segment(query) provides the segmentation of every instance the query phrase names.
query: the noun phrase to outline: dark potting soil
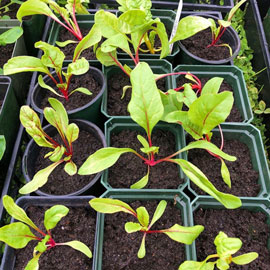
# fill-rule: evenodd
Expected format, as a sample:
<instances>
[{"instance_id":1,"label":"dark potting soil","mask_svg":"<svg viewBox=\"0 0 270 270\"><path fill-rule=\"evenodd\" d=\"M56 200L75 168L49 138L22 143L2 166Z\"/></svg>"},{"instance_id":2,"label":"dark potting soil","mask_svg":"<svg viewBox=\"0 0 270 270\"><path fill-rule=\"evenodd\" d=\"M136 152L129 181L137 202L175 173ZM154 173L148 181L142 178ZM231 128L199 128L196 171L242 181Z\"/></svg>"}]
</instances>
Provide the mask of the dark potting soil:
<instances>
[{"instance_id":1,"label":"dark potting soil","mask_svg":"<svg viewBox=\"0 0 270 270\"><path fill-rule=\"evenodd\" d=\"M242 122L243 120L243 119L240 112L235 104L234 103L230 114L225 121L226 122ZM229 91L233 92L233 89L230 84L225 81L223 81L220 87L219 92L220 93L225 91ZM177 81L177 87L179 87L184 84L186 83L190 83L190 80L188 80L185 78L181 76ZM201 80L202 86L203 87L210 78L198 78Z\"/></svg>"},{"instance_id":2,"label":"dark potting soil","mask_svg":"<svg viewBox=\"0 0 270 270\"><path fill-rule=\"evenodd\" d=\"M102 270L126 270L149 269L153 270L170 269L178 269L179 265L185 260L185 253L184 244L174 241L164 234L160 233L154 234L148 234L146 237L146 254L143 259L139 259L137 255L141 242L143 234L139 232L127 234L124 228L126 222L137 222L137 220L131 215L123 213L110 214L112 215L107 214L105 218L103 252ZM152 230L157 230L169 228L175 224L182 225L180 210L175 207L172 202L168 202L166 209L162 217L153 225ZM150 221L158 203L157 201L136 201L128 204L134 209L141 206L145 207L149 213Z\"/></svg>"},{"instance_id":3,"label":"dark potting soil","mask_svg":"<svg viewBox=\"0 0 270 270\"><path fill-rule=\"evenodd\" d=\"M10 19L16 19L16 14L20 6L20 5L15 3L8 6L9 11L3 13L0 13L0 16L2 16L6 15L10 17ZM11 2L11 0L1 0L0 4L0 8L5 6ZM2 12L4 11L2 10L0 10ZM1 48L2 50L2 47Z\"/></svg>"},{"instance_id":4,"label":"dark potting soil","mask_svg":"<svg viewBox=\"0 0 270 270\"><path fill-rule=\"evenodd\" d=\"M77 174L70 177L64 170L65 162L56 167L50 175L46 184L38 190L54 195L63 195L74 192L82 188L90 182L95 176L95 175L82 176ZM72 144L74 153L72 159L75 164L76 164L78 169L89 156L99 149L103 147L101 142L97 139L91 134L81 129L79 133L79 138ZM49 152L48 148L42 148L36 160L34 173L48 166L53 163L48 159L44 159L44 155ZM58 142L61 142L60 136L57 135L52 138Z\"/></svg>"},{"instance_id":5,"label":"dark potting soil","mask_svg":"<svg viewBox=\"0 0 270 270\"><path fill-rule=\"evenodd\" d=\"M223 151L226 153L237 157L237 160L233 162L225 161L231 176L231 189L225 184L221 176L221 164L220 160L212 156L204 150L200 149L193 149L188 152L188 160L198 167L208 178L211 182L219 191L232 194L238 196L245 196L249 197L253 196L257 196L260 190L260 186L258 183L259 173L253 169L250 153L249 149L247 145L237 140L226 140L225 138ZM220 147L221 142L220 138L213 137L211 141L213 143L218 147ZM204 192L191 182L192 187L198 194L205 195L206 193Z\"/></svg>"},{"instance_id":6,"label":"dark potting soil","mask_svg":"<svg viewBox=\"0 0 270 270\"><path fill-rule=\"evenodd\" d=\"M85 207L68 207L70 210L67 216L63 217L54 229L51 230L53 239L58 243L76 240L80 241L87 245L93 253L94 251L94 245L96 221L96 215L95 211L86 205ZM79 251L77 251L68 246L56 246L42 254L39 260L40 267L38 268L41 270L86 270L92 269L92 260ZM16 250L16 262L14 270L23 270L29 261L33 256L33 251L36 244L37 246L37 241L32 241L28 243L27 248ZM42 207L30 206L27 210L27 214L40 229L46 232L46 230L43 225L44 213L50 207ZM32 230L35 235L41 236L37 231Z\"/></svg>"},{"instance_id":7,"label":"dark potting soil","mask_svg":"<svg viewBox=\"0 0 270 270\"><path fill-rule=\"evenodd\" d=\"M134 154L130 153L124 153L119 159L116 164L109 169L108 183L114 188L128 188L147 174L147 167L141 159ZM149 181L145 188L155 189L153 188L162 189L176 189L179 185L183 183L183 179L180 178L179 171L179 167L175 164L168 162L162 162L150 168ZM170 155L176 152L175 147L175 137L171 132L158 129L154 129L152 136L152 140L153 146L160 146L159 153L154 156L156 160ZM145 157L148 157L140 151L141 145L136 136L139 134L145 137L145 133L129 130L123 130L122 132L111 134L111 147L128 147L133 149Z\"/></svg>"},{"instance_id":8,"label":"dark potting soil","mask_svg":"<svg viewBox=\"0 0 270 270\"><path fill-rule=\"evenodd\" d=\"M67 30L65 28L61 27L59 33L59 38L58 40L62 42L64 41L71 40L78 41L74 35ZM60 47L61 51L62 50L66 57L66 61L68 58L69 60L73 58L74 51L78 43L73 43L75 44L70 44L64 47ZM96 57L92 47L90 47L82 52L81 57L85 57L88 60L96 60ZM83 37L85 36L89 33L90 29L82 29L84 28L80 29Z\"/></svg>"},{"instance_id":9,"label":"dark potting soil","mask_svg":"<svg viewBox=\"0 0 270 270\"><path fill-rule=\"evenodd\" d=\"M119 71L119 72L112 75L108 80L107 103L107 111L109 115L116 116L128 116L130 115L128 111L127 110L128 103L130 102L131 96L131 89L128 89L125 94L124 98L122 100L121 98L123 94L123 87L129 85L131 86L130 80L128 76L121 71ZM166 79L164 78L157 81L157 87L162 91L166 91Z\"/></svg>"},{"instance_id":10,"label":"dark potting soil","mask_svg":"<svg viewBox=\"0 0 270 270\"><path fill-rule=\"evenodd\" d=\"M198 261L203 261L209 254L216 254L216 249L213 241L220 231L222 231L230 237L235 237L240 238L243 244L240 250L232 256L238 256L244 253L253 252L257 252L260 256L250 264L239 266L233 263L230 264L230 269L235 270L265 270L270 269L270 252L267 247L270 234L270 224L267 225L267 216L260 212L254 212L242 209L230 210L197 209L194 214L195 224L205 226L204 230L196 240L196 248L198 259Z\"/></svg>"},{"instance_id":11,"label":"dark potting soil","mask_svg":"<svg viewBox=\"0 0 270 270\"><path fill-rule=\"evenodd\" d=\"M212 36L210 28L205 30L201 31L193 36L184 40L180 41L186 48L192 54L204 59L209 60L219 60L226 59L230 57L230 53L228 48L223 46L219 47L215 47L213 46L209 48L206 47L210 44L211 44L212 40ZM225 43L220 39L217 43L217 45Z\"/></svg>"},{"instance_id":12,"label":"dark potting soil","mask_svg":"<svg viewBox=\"0 0 270 270\"><path fill-rule=\"evenodd\" d=\"M2 68L7 61L12 57L12 53L14 48L14 44L8 44L4 46L1 46L0 63L0 68Z\"/></svg>"},{"instance_id":13,"label":"dark potting soil","mask_svg":"<svg viewBox=\"0 0 270 270\"><path fill-rule=\"evenodd\" d=\"M50 105L47 99L51 97L56 98L61 101L67 111L73 110L81 107L90 102L98 95L101 90L101 86L97 80L91 74L91 70L84 74L79 76L73 75L71 81L69 89L69 93L79 87L84 87L91 91L92 95L87 95L80 92L76 92L71 95L68 100L64 98L56 96L55 94L50 91L46 89L42 89L40 92L40 98L41 102L36 105L43 109L47 106L51 106ZM62 94L51 80L47 84L53 87L58 93Z\"/></svg>"}]
</instances>

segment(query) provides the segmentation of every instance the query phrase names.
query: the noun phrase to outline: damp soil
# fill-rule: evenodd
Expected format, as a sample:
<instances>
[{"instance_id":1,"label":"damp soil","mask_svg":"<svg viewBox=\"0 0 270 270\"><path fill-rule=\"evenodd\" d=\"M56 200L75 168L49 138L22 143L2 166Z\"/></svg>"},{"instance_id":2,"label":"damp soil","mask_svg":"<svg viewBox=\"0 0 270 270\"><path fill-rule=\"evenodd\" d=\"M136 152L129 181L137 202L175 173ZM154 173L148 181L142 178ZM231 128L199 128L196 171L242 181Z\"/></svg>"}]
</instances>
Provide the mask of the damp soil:
<instances>
[{"instance_id":1,"label":"damp soil","mask_svg":"<svg viewBox=\"0 0 270 270\"><path fill-rule=\"evenodd\" d=\"M147 167L141 159L134 154L130 153L124 153L119 159L116 164L109 169L108 178L109 184L114 188L128 188L147 174ZM162 162L150 168L149 182L144 188L157 189L177 189L179 185L185 181L179 177L179 167L175 164L168 162ZM171 132L159 129L154 129L152 136L152 144L155 146L160 146L159 153L154 156L156 160L160 159L176 152L175 145L175 137ZM145 133L131 130L124 130L120 132L112 134L110 140L111 141L110 146L115 147L128 147L133 149L145 157L148 157L140 151L141 145L137 138L137 135L141 135L146 139Z\"/></svg>"},{"instance_id":2,"label":"damp soil","mask_svg":"<svg viewBox=\"0 0 270 270\"><path fill-rule=\"evenodd\" d=\"M96 214L93 209L92 209L86 205L83 207L67 207L70 209L68 215L62 218L55 228L51 230L53 238L58 243L76 240L80 241L87 245L93 253L94 249L94 245L96 222ZM57 246L49 250L42 254L39 260L40 270L61 270L65 269L72 270L87 270L92 269L92 260L80 252L73 249L67 246ZM16 262L14 270L23 270L26 266L28 262L33 256L33 250L38 241L32 241L28 243L27 248L16 250ZM43 225L44 213L48 208L44 207L30 206L27 210L28 215L41 230L46 231ZM32 231L39 237L41 235L33 230Z\"/></svg>"},{"instance_id":3,"label":"damp soil","mask_svg":"<svg viewBox=\"0 0 270 270\"><path fill-rule=\"evenodd\" d=\"M242 122L243 120L243 119L240 112L235 104L236 103L234 103L230 114L225 121L226 122ZM233 91L233 89L231 85L225 81L223 81L220 87L219 92L220 93L226 91L234 92ZM190 83L190 81L183 77L180 77L177 81L177 87L179 87L184 84L186 83ZM203 87L210 78L198 78L201 80L202 86ZM186 109L187 111L187 108Z\"/></svg>"},{"instance_id":4,"label":"damp soil","mask_svg":"<svg viewBox=\"0 0 270 270\"><path fill-rule=\"evenodd\" d=\"M57 96L49 90L45 89L41 89L39 96L39 103L37 100L35 101L37 106L42 109L50 105L48 101L50 97L56 98L61 101L67 111L73 110L81 107L92 101L99 93L101 90L101 86L94 76L91 75L91 68L87 73L79 76L72 75L71 81L69 89L69 93L75 89L81 87L85 88L92 92L92 95L87 95L80 92L76 92L71 95L68 100ZM50 80L47 84L54 88L57 93L62 94L52 81Z\"/></svg>"},{"instance_id":5,"label":"damp soil","mask_svg":"<svg viewBox=\"0 0 270 270\"><path fill-rule=\"evenodd\" d=\"M179 265L185 260L185 253L184 244L174 241L164 234L159 233L155 234L148 234L146 237L146 256L142 259L138 259L137 255L141 242L143 236L141 232L129 233L131 234L126 233L124 226L126 222L137 222L137 220L132 216L125 213L118 213L110 215L106 215L105 218L103 252L102 270L128 270L149 269L153 270L168 269L178 269ZM168 202L166 209L162 217L155 223L151 229L154 230L169 228L175 224L182 225L180 210L175 207L172 202ZM151 219L158 203L157 201L136 201L128 204L134 209L143 205L147 210Z\"/></svg>"},{"instance_id":6,"label":"damp soil","mask_svg":"<svg viewBox=\"0 0 270 270\"><path fill-rule=\"evenodd\" d=\"M244 253L252 252L256 252L260 255L256 260L247 265L239 266L235 264L230 264L230 269L235 270L265 270L270 269L270 252L267 246L270 234L270 224L267 225L267 216L261 212L253 212L245 209L227 210L199 209L194 212L194 221L196 225L203 225L205 229L196 240L196 249L199 262L200 261L204 260L208 255L216 253L214 242L215 238L221 230L230 237L235 237L240 238L243 244L240 250L234 256L240 255Z\"/></svg>"},{"instance_id":7,"label":"damp soil","mask_svg":"<svg viewBox=\"0 0 270 270\"><path fill-rule=\"evenodd\" d=\"M238 140L226 140L225 138L223 151L226 153L237 157L237 160L233 162L225 161L226 164L230 173L231 181L231 189L225 184L221 176L221 164L220 160L212 156L204 150L200 149L193 149L188 152L188 160L198 167L208 178L211 182L219 191L232 194L236 196L256 197L259 192L261 187L258 183L259 173L253 169L250 153L248 146ZM220 147L221 141L219 137L213 136L211 142L215 144L218 147ZM191 186L198 194L203 195L207 194L204 192L191 182ZM189 137L187 141L192 141Z\"/></svg>"},{"instance_id":8,"label":"damp soil","mask_svg":"<svg viewBox=\"0 0 270 270\"><path fill-rule=\"evenodd\" d=\"M74 35L67 30L65 28L61 27L59 33L59 35L58 40L62 42L64 41L71 40L78 42L78 41ZM68 44L67 46L63 47L60 48L66 56L65 60L71 60L73 57L74 51L78 43L74 43L76 44ZM93 51L93 47L90 47L90 48L83 51L81 55L81 57L85 57L88 60L96 60L96 57L94 52ZM89 33L90 29L82 29L84 28L80 29L83 37L84 37Z\"/></svg>"},{"instance_id":9,"label":"damp soil","mask_svg":"<svg viewBox=\"0 0 270 270\"><path fill-rule=\"evenodd\" d=\"M10 17L10 19L16 19L16 14L20 6L20 5L15 3L8 6L9 11L3 13L4 14L0 13L0 16L2 16L6 15ZM0 4L0 8L5 6L11 2L11 0L1 0ZM2 10L0 10L2 12L4 11Z\"/></svg>"},{"instance_id":10,"label":"damp soil","mask_svg":"<svg viewBox=\"0 0 270 270\"><path fill-rule=\"evenodd\" d=\"M7 63L8 60L12 57L12 53L14 48L14 44L8 44L4 46L1 46L0 61L0 68L3 68L4 64Z\"/></svg>"},{"instance_id":11,"label":"damp soil","mask_svg":"<svg viewBox=\"0 0 270 270\"><path fill-rule=\"evenodd\" d=\"M43 187L39 189L40 191L54 195L65 195L77 191L82 188L90 182L97 175L92 175L84 176L77 174L70 177L64 170L65 163L62 163L56 167L50 175L47 183ZM76 164L78 169L89 156L99 149L103 147L102 143L92 134L84 130L80 129L79 138L72 143L74 153L72 159L75 164ZM48 166L52 163L48 158L44 159L45 154L49 152L48 148L42 148L38 155L35 162L35 166L34 173ZM58 142L61 142L60 136L58 134L52 137L52 138Z\"/></svg>"},{"instance_id":12,"label":"damp soil","mask_svg":"<svg viewBox=\"0 0 270 270\"><path fill-rule=\"evenodd\" d=\"M193 36L184 40L180 41L186 48L192 54L204 59L209 60L219 60L226 59L230 57L230 53L228 48L223 46L219 47L215 47L213 46L209 48L206 47L210 44L211 44L212 40L212 36L210 28L205 30L201 31ZM217 45L227 42L223 42L221 38L217 43Z\"/></svg>"},{"instance_id":13,"label":"damp soil","mask_svg":"<svg viewBox=\"0 0 270 270\"><path fill-rule=\"evenodd\" d=\"M121 71L118 71L120 72L111 75L108 80L107 89L108 87L107 96L107 111L109 115L116 116L128 116L130 115L128 111L127 110L128 103L130 102L131 96L131 89L128 89L125 94L124 98L122 100L121 98L123 94L123 87L129 85L131 86L130 80L128 76ZM157 88L164 92L167 90L166 87L166 79L164 78L157 81Z\"/></svg>"}]
</instances>

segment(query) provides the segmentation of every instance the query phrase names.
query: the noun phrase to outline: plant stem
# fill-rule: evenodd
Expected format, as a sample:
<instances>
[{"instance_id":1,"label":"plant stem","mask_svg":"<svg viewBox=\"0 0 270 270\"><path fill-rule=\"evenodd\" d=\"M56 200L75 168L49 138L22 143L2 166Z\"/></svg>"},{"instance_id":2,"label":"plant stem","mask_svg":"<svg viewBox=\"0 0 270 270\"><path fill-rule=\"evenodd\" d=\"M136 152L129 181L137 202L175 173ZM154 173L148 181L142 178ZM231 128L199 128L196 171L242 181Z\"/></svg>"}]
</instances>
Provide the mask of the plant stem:
<instances>
[{"instance_id":1,"label":"plant stem","mask_svg":"<svg viewBox=\"0 0 270 270\"><path fill-rule=\"evenodd\" d=\"M109 55L117 65L124 73L130 77L130 76L119 61L114 57L113 57L111 53L109 51Z\"/></svg>"}]
</instances>

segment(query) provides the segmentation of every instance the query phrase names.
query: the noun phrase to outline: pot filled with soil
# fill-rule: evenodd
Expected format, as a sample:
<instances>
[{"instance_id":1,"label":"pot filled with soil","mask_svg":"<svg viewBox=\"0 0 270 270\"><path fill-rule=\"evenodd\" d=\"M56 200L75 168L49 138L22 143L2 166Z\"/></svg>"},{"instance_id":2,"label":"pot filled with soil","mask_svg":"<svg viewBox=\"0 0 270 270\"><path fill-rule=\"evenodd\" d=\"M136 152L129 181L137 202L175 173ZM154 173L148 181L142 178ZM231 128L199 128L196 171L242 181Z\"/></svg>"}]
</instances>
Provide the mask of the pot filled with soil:
<instances>
[{"instance_id":1,"label":"pot filled with soil","mask_svg":"<svg viewBox=\"0 0 270 270\"><path fill-rule=\"evenodd\" d=\"M76 92L69 96L68 100L57 96L50 91L44 89L37 83L31 93L31 104L34 110L42 114L45 107L49 106L48 99L50 97L57 97L63 104L68 114L70 119L78 118L88 120L97 123L101 120L99 118L100 112L100 105L101 101L105 88L105 81L103 73L98 69L94 67L90 67L89 71L82 75L76 76L72 76L71 82L69 87L70 91L71 91L79 87L84 87L88 89L92 92L92 95L87 95L80 92ZM47 84L52 86L55 90L59 92L58 88L56 88L51 79L47 76L45 76L43 81ZM66 67L62 70L66 71ZM52 76L56 76L54 72Z\"/></svg>"},{"instance_id":2,"label":"pot filled with soil","mask_svg":"<svg viewBox=\"0 0 270 270\"><path fill-rule=\"evenodd\" d=\"M67 198L47 198L24 196L19 199L16 203L17 205L25 210L27 214L37 227L43 231L46 231L43 224L45 211L55 205L65 205L69 210L68 214L62 218L55 228L51 229L51 234L56 243L60 243L77 240L82 242L91 250L92 254L95 254L95 241L97 218L96 212L90 207L88 203L93 197L91 196L87 196ZM46 270L53 269L57 270L68 269L73 270L77 269L86 270L92 269L93 259L88 258L85 254L68 246L63 246L59 245L47 250L40 256L39 263L39 269ZM25 248L16 250L6 245L1 266L1 270L8 269L13 270L20 269L24 269L29 261L33 258L33 251L38 242L36 241L30 241ZM34 234L41 237L38 233L33 230ZM15 222L13 218L11 222Z\"/></svg>"},{"instance_id":3,"label":"pot filled with soil","mask_svg":"<svg viewBox=\"0 0 270 270\"><path fill-rule=\"evenodd\" d=\"M59 164L49 176L47 183L37 190L35 192L40 195L45 196L73 196L81 194L88 190L97 182L101 175L101 173L89 176L81 176L77 174L70 176L64 170L64 164ZM104 136L100 129L94 124L84 120L74 120L73 122L78 126L80 130L78 139L72 143L73 152L72 157L73 161L79 168L89 155L101 148L106 147L106 144ZM41 170L53 163L49 159L44 159L44 155L48 152L48 148L40 147L32 140L28 144L23 157L22 166L24 176L27 182L31 181L36 173ZM43 128L45 132L55 140L60 139L56 129L50 125Z\"/></svg>"}]
</instances>

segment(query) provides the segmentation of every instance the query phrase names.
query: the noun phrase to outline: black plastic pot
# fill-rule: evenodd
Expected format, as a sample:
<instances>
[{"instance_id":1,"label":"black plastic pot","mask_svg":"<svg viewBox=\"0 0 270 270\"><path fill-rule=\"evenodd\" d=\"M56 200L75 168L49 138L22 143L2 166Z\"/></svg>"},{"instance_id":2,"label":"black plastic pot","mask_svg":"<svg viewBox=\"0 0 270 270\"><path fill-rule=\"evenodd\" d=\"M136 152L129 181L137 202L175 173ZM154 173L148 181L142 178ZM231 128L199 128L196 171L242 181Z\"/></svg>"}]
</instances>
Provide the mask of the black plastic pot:
<instances>
[{"instance_id":1,"label":"black plastic pot","mask_svg":"<svg viewBox=\"0 0 270 270\"><path fill-rule=\"evenodd\" d=\"M24 177L27 182L31 181L36 172L34 171L34 167L36 159L41 148L36 144L34 140L32 139L27 146L23 157L22 164L22 169ZM103 147L106 147L106 143L105 138L101 130L94 124L87 121L77 119L77 120L72 121L77 124L80 130L83 130L88 132L91 134L102 143ZM39 190L35 191L38 195L45 196L51 196L55 197L55 196L59 197L60 196L65 197L70 196L74 196L82 194L89 190L98 180L102 173L96 174L94 178L85 186L79 190L75 191L72 193L65 195L54 195L48 194ZM57 134L57 130L51 125L47 125L43 130L51 136Z\"/></svg>"},{"instance_id":2,"label":"black plastic pot","mask_svg":"<svg viewBox=\"0 0 270 270\"><path fill-rule=\"evenodd\" d=\"M29 196L25 196L20 198L15 203L26 211L29 206L44 207L50 207L54 205L59 204L64 205L68 207L85 208L90 210L89 201L95 197L91 196L69 197L57 198L39 197ZM1 266L1 270L13 270L14 268L16 258L15 253L15 249L12 248L6 245L3 257ZM96 244L94 244L94 250L92 250L93 256L93 260L96 256ZM96 232L94 240L94 243L96 243L97 228L98 220L97 216L96 223ZM15 221L12 217L11 223ZM73 257L68 259L74 259ZM93 264L94 266L94 261Z\"/></svg>"},{"instance_id":3,"label":"black plastic pot","mask_svg":"<svg viewBox=\"0 0 270 270\"><path fill-rule=\"evenodd\" d=\"M101 89L98 95L88 103L81 107L73 110L67 111L69 119L77 119L75 118L87 120L95 123L99 123L101 118L100 107L102 96L106 88L106 84L104 76L102 72L98 69L94 67L90 67L88 72L100 83ZM30 94L31 100L31 104L34 110L43 115L43 111L40 106L44 93L44 91L48 91L48 90L41 88L38 83L37 83ZM44 78L44 82L47 83L52 80L46 75ZM63 71L65 72L67 68L64 68ZM53 72L52 75L55 76L55 72ZM79 75L82 76L84 75Z\"/></svg>"},{"instance_id":4,"label":"black plastic pot","mask_svg":"<svg viewBox=\"0 0 270 270\"><path fill-rule=\"evenodd\" d=\"M208 64L225 64L231 61L238 55L240 48L241 45L239 37L235 30L230 26L229 28L228 26L222 37L222 40L231 47L233 53L231 57L225 59L217 60L209 60L201 58L189 52L187 48L183 45L181 41L178 42L181 50L179 56L179 60L181 64L199 64L203 63ZM208 18L213 18L216 22L219 18L206 14L208 15L198 14L194 14L194 15L203 17Z\"/></svg>"}]
</instances>

